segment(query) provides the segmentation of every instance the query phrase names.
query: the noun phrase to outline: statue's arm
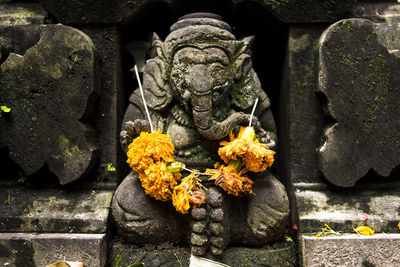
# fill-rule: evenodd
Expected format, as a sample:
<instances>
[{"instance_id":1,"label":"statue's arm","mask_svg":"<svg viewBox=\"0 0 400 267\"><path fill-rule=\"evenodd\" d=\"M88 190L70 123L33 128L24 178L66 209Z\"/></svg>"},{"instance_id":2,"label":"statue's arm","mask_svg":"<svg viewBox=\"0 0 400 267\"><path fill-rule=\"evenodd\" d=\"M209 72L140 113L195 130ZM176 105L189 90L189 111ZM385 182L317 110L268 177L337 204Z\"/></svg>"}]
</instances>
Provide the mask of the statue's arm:
<instances>
[{"instance_id":1,"label":"statue's arm","mask_svg":"<svg viewBox=\"0 0 400 267\"><path fill-rule=\"evenodd\" d=\"M123 121L121 126L120 139L122 147L126 152L129 145L133 140L135 138L141 134L139 133L143 131L150 132L150 127L149 122L145 119L145 115L144 107L140 99L138 90L135 90L132 94L129 99L130 102L126 110Z\"/></svg>"}]
</instances>

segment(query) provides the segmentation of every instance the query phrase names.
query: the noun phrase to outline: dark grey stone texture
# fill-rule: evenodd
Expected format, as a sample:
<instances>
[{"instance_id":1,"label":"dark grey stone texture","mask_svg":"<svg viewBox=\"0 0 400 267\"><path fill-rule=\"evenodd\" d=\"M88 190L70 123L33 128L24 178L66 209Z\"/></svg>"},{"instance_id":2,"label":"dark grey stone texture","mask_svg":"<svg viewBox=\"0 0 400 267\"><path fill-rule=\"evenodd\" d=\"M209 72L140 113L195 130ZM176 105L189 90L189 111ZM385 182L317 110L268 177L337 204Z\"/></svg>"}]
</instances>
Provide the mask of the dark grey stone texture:
<instances>
[{"instance_id":1,"label":"dark grey stone texture","mask_svg":"<svg viewBox=\"0 0 400 267\"><path fill-rule=\"evenodd\" d=\"M96 129L98 133L98 141L101 148L101 155L99 161L99 167L96 176L96 182L109 183L115 186L121 179L127 168L122 167L127 165L118 139L118 134L120 130L120 120L123 114L124 98L122 87L122 62L121 55L122 53L120 32L117 27L104 27L84 26L81 30L87 34L92 40L96 48L96 52L100 63L99 73L101 74L100 87L101 96L96 107L96 112L94 115ZM107 166L111 163L116 169L115 171L110 171Z\"/></svg>"},{"instance_id":2,"label":"dark grey stone texture","mask_svg":"<svg viewBox=\"0 0 400 267\"><path fill-rule=\"evenodd\" d=\"M354 0L338 0L334 1L330 0L257 0L256 2L263 6L281 20L287 23L302 23L333 22L344 16L353 6L357 2ZM233 3L238 3L243 2L243 0L234 0Z\"/></svg>"},{"instance_id":3,"label":"dark grey stone texture","mask_svg":"<svg viewBox=\"0 0 400 267\"><path fill-rule=\"evenodd\" d=\"M40 26L22 26L0 27L0 33L11 45L11 52L5 61L0 65L0 103L11 108L11 112L0 120L0 146L8 148L10 157L29 175L35 173L46 164L51 172L57 176L61 184L67 184L89 174L96 161L96 148L94 139L91 135L90 125L86 120L90 115L91 107L94 103L94 97L97 86L96 59L93 43L87 35L73 28L61 25L42 25ZM25 45L18 44L14 47L14 43L21 43Z\"/></svg>"},{"instance_id":4,"label":"dark grey stone texture","mask_svg":"<svg viewBox=\"0 0 400 267\"><path fill-rule=\"evenodd\" d=\"M223 257L223 262L231 266L239 267L256 266L273 266L292 267L297 266L297 259L296 248L293 242L287 242L287 244L280 245L282 247L272 248L266 248L262 249L256 248L247 248L235 247L229 248L224 252Z\"/></svg>"},{"instance_id":5,"label":"dark grey stone texture","mask_svg":"<svg viewBox=\"0 0 400 267\"><path fill-rule=\"evenodd\" d=\"M126 0L106 1L108 0L90 1L74 0L70 1L64 0L60 1L40 0L41 5L60 22L66 24L114 24L123 22L138 11L137 10L146 6L147 2L142 0L138 0L130 1ZM255 2L269 11L281 20L288 23L321 22L332 22L337 20L344 16L353 6L356 0L339 0L335 1L329 0L256 0ZM210 1L186 1L183 3L178 1L164 0L159 2L161 2L176 12L183 12L186 10L205 9L214 6ZM234 0L233 4L240 4L244 0Z\"/></svg>"},{"instance_id":6,"label":"dark grey stone texture","mask_svg":"<svg viewBox=\"0 0 400 267\"><path fill-rule=\"evenodd\" d=\"M321 38L319 50L319 90L327 100L325 104L327 116L331 117L334 121L324 133L324 143L319 149L319 159L320 169L325 177L333 184L344 187L352 186L372 169L381 176L389 176L393 169L400 164L400 110L397 102L400 97L400 54L398 43L400 33L398 24L375 23L364 19L349 19L337 22L328 28Z\"/></svg>"},{"instance_id":7,"label":"dark grey stone texture","mask_svg":"<svg viewBox=\"0 0 400 267\"><path fill-rule=\"evenodd\" d=\"M315 93L316 89L317 73L317 51L319 38L325 27L309 25L306 26L294 25L289 28L288 54L283 87L284 91L281 95L281 119L280 128L283 139L280 143L281 152L286 155L291 155L286 157L281 169L292 183L300 183L321 182L320 176L317 165L317 156L316 149L320 143L320 138L322 134L323 122L323 117L319 102Z\"/></svg>"},{"instance_id":8,"label":"dark grey stone texture","mask_svg":"<svg viewBox=\"0 0 400 267\"><path fill-rule=\"evenodd\" d=\"M146 246L142 248L138 248L131 244L124 243L119 241L116 241L112 243L110 251L108 257L109 257L108 261L111 266L128 266L134 263L144 263L145 266L164 267L189 266L190 251L189 248L179 247L174 246L171 244L164 244L157 246Z\"/></svg>"},{"instance_id":9,"label":"dark grey stone texture","mask_svg":"<svg viewBox=\"0 0 400 267\"><path fill-rule=\"evenodd\" d=\"M45 189L39 190L35 190L23 188L1 188L0 193L0 232L63 233L105 233L107 229L107 221L111 204L112 192L106 191L78 190Z\"/></svg>"},{"instance_id":10,"label":"dark grey stone texture","mask_svg":"<svg viewBox=\"0 0 400 267\"><path fill-rule=\"evenodd\" d=\"M147 196L144 191L136 174L132 171L123 181L115 192L112 202L112 215L121 236L127 240L131 240L131 242L139 244L158 244L170 241L181 242L184 240L187 229L189 225L188 221L189 217L181 214L176 211L170 202L161 202Z\"/></svg>"},{"instance_id":11,"label":"dark grey stone texture","mask_svg":"<svg viewBox=\"0 0 400 267\"><path fill-rule=\"evenodd\" d=\"M207 217L206 209L202 208L193 208L191 211L191 215L194 219L199 220L205 220Z\"/></svg>"},{"instance_id":12,"label":"dark grey stone texture","mask_svg":"<svg viewBox=\"0 0 400 267\"><path fill-rule=\"evenodd\" d=\"M95 0L86 1L78 0L67 1L69 0L54 1L50 0L41 0L40 2L44 9L54 16L58 22L65 24L115 24L121 22L126 16L144 3L144 0L136 0L132 1L126 0L114 0L116 1L102 0L97 1Z\"/></svg>"},{"instance_id":13,"label":"dark grey stone texture","mask_svg":"<svg viewBox=\"0 0 400 267\"><path fill-rule=\"evenodd\" d=\"M85 267L105 267L107 251L106 246L105 234L34 234L12 233L0 233L0 266L24 266L28 267L45 266L60 261L82 261Z\"/></svg>"}]
</instances>

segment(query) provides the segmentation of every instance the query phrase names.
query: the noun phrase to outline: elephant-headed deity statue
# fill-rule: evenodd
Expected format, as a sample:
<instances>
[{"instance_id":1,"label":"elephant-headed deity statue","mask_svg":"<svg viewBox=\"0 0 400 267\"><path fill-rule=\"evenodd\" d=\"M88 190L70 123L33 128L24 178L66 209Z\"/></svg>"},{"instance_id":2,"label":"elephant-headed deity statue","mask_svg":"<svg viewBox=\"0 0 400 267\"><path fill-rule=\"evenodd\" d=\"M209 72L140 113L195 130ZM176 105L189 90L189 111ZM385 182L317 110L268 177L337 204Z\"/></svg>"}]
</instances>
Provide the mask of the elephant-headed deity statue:
<instances>
[{"instance_id":1,"label":"elephant-headed deity statue","mask_svg":"<svg viewBox=\"0 0 400 267\"><path fill-rule=\"evenodd\" d=\"M259 103L254 113L253 124L258 140L271 148L276 148L276 126L271 112L269 99L262 89L258 78L252 67L250 46L252 41L251 37L237 40L231 32L231 27L217 15L206 13L195 13L184 16L171 26L170 31L164 42L154 33L152 44L155 56L147 61L143 77L143 89L153 126L170 136L175 149L175 159L189 167L199 169L212 167L219 159L217 151L221 141L226 139L230 132L237 132L241 126L248 126L251 117L250 113L257 98ZM191 210L190 215L178 214L169 203L158 201L146 195L135 172L131 172L121 183L114 194L112 205L112 214L120 234L126 239L136 244L170 242L183 243L188 239L193 254L202 256L207 255L219 257L229 244L252 246L260 246L280 238L287 224L289 209L288 199L284 186L269 172L258 173L251 176L254 181L252 194L240 197L228 195L220 188L206 183L206 203ZM126 111L121 132L121 143L125 150L135 137L148 128L145 119L145 109L138 89L130 97L130 103Z\"/></svg>"}]
</instances>

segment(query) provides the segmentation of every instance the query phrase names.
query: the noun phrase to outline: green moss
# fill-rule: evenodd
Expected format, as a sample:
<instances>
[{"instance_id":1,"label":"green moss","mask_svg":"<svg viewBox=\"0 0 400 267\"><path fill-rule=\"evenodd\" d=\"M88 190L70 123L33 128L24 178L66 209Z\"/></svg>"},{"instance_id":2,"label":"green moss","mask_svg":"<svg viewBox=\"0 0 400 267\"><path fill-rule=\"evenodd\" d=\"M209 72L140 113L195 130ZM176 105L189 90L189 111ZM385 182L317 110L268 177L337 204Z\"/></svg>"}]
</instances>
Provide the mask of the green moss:
<instances>
[{"instance_id":1,"label":"green moss","mask_svg":"<svg viewBox=\"0 0 400 267\"><path fill-rule=\"evenodd\" d=\"M70 142L66 136L62 135L60 136L59 137L59 148L62 153L63 157L64 157L67 159L71 159L80 155L84 154L84 152L80 151L80 149L77 145L71 146ZM60 155L59 155L55 157L58 158L56 157L60 158Z\"/></svg>"},{"instance_id":2,"label":"green moss","mask_svg":"<svg viewBox=\"0 0 400 267\"><path fill-rule=\"evenodd\" d=\"M352 23L350 20L345 20L341 22L340 23L339 25L342 30L349 32L353 32L353 28Z\"/></svg>"},{"instance_id":3,"label":"green moss","mask_svg":"<svg viewBox=\"0 0 400 267\"><path fill-rule=\"evenodd\" d=\"M118 253L114 259L113 266L114 267L119 267L119 265L122 260L122 256L119 254Z\"/></svg>"},{"instance_id":4,"label":"green moss","mask_svg":"<svg viewBox=\"0 0 400 267\"><path fill-rule=\"evenodd\" d=\"M390 79L391 74L389 66L387 65L383 55L381 53L377 53L369 66L369 71L370 71L368 79L368 82L374 85L380 84L384 86L384 90L386 93L389 85Z\"/></svg>"},{"instance_id":5,"label":"green moss","mask_svg":"<svg viewBox=\"0 0 400 267\"><path fill-rule=\"evenodd\" d=\"M279 12L282 8L282 7L286 6L289 2L289 0L264 0L263 3L263 4L271 9L276 12Z\"/></svg>"},{"instance_id":6,"label":"green moss","mask_svg":"<svg viewBox=\"0 0 400 267\"><path fill-rule=\"evenodd\" d=\"M364 121L364 129L368 131L374 128L375 122L377 118L377 114L381 112L380 109L387 107L384 104L386 100L386 96L388 92L390 84L391 72L389 67L381 53L377 53L374 57L370 65L369 64L368 86L371 86L370 90L376 91L376 95L373 99L372 102L366 111L367 117Z\"/></svg>"}]
</instances>

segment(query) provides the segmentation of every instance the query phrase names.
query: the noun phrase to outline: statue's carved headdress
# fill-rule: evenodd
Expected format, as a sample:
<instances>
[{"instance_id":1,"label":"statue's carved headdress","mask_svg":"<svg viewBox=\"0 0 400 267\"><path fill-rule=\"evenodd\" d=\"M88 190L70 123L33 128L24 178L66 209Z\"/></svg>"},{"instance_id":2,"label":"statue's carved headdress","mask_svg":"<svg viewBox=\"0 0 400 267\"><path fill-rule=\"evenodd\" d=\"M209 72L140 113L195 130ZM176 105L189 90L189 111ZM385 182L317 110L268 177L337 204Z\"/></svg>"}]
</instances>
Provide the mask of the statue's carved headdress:
<instances>
[{"instance_id":1,"label":"statue's carved headdress","mask_svg":"<svg viewBox=\"0 0 400 267\"><path fill-rule=\"evenodd\" d=\"M242 75L248 74L251 67L251 60L249 47L253 40L253 36L245 38L241 40L236 40L235 36L231 33L231 28L226 22L222 21L220 16L209 13L193 13L182 17L170 27L170 33L166 38L164 42L154 32L152 44L156 52L156 57L147 62L146 70L144 74L144 85L152 96L147 97L150 100L147 105L156 110L163 110L173 98L169 83L169 75L173 58L176 52L184 47L192 46L201 49L214 46L223 49L231 60L237 65L238 70L234 72L239 76L234 78L237 80L246 78ZM254 98L249 97L247 103L236 103L239 108L247 108L253 104ZM162 75L153 75L158 72ZM150 73L152 75L145 75Z\"/></svg>"},{"instance_id":2,"label":"statue's carved headdress","mask_svg":"<svg viewBox=\"0 0 400 267\"><path fill-rule=\"evenodd\" d=\"M228 54L231 57L238 53L248 52L250 51L245 51L254 38L252 37L248 37L242 40L238 41L231 32L231 27L226 22L222 21L220 16L209 13L194 13L182 17L170 27L170 33L163 43L154 32L153 45L158 49L157 54L161 53L167 61L171 60L176 51L185 46L194 46L198 47L214 45L217 47L223 48Z\"/></svg>"}]
</instances>

